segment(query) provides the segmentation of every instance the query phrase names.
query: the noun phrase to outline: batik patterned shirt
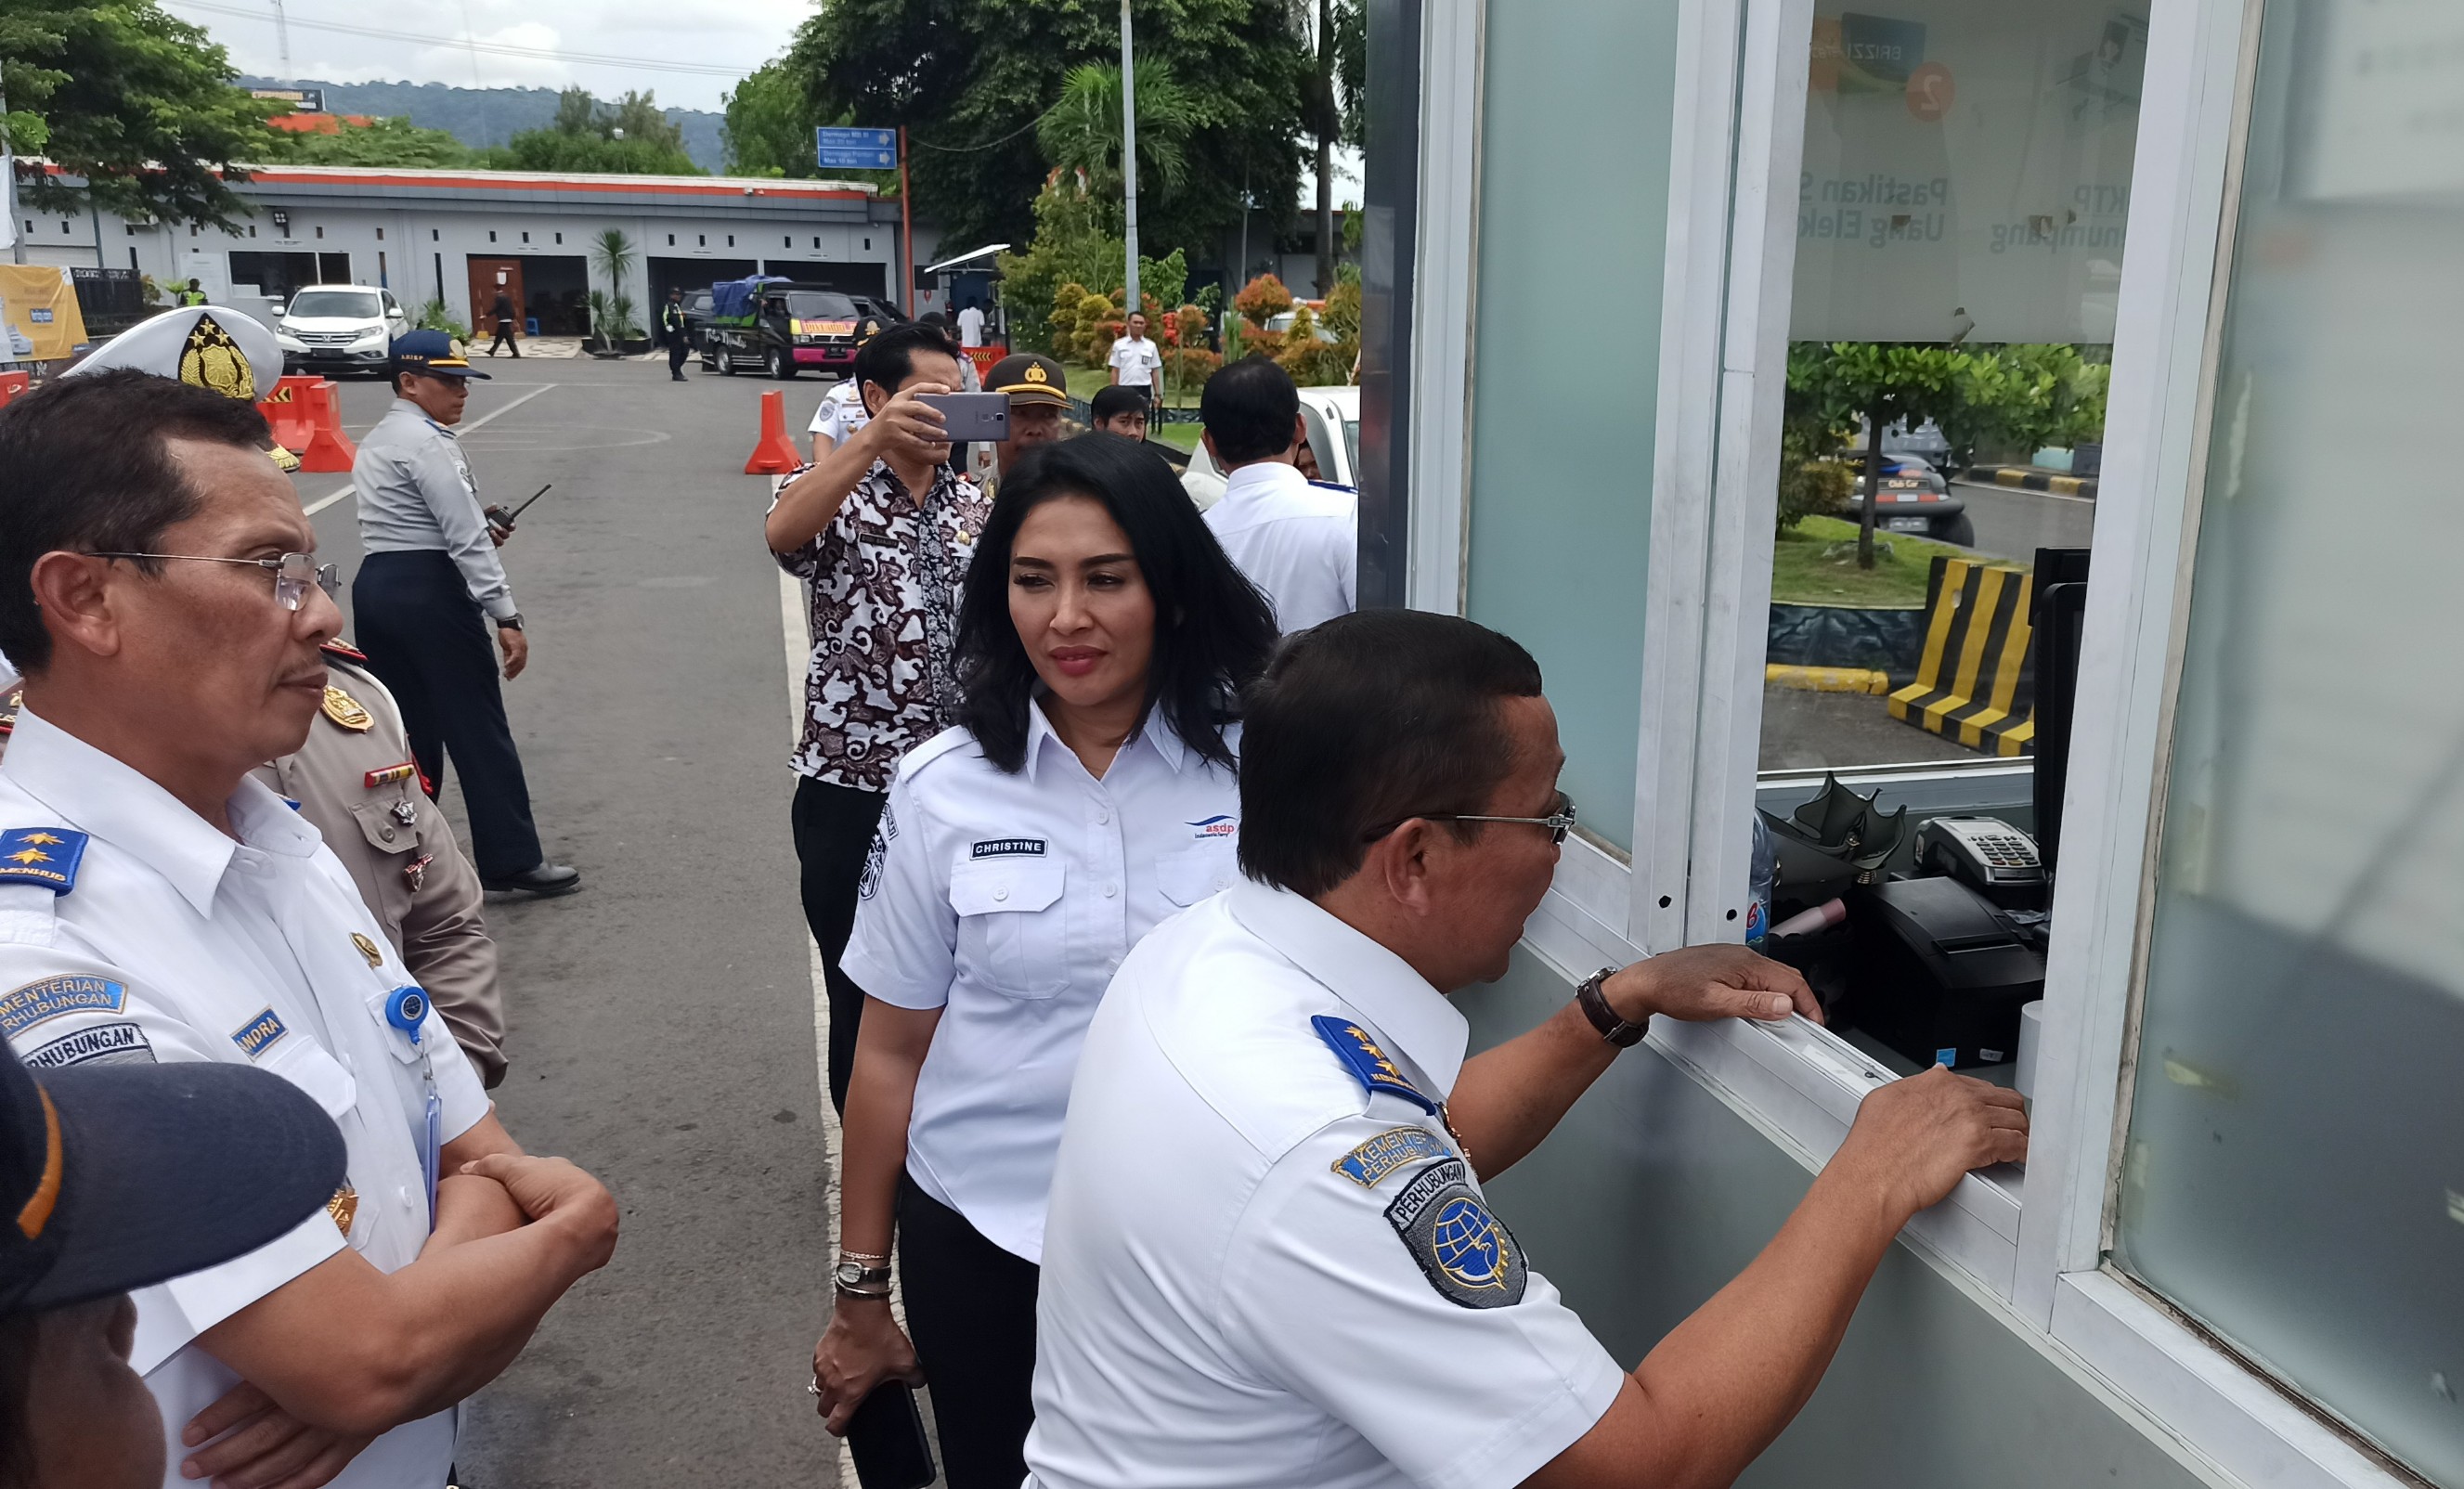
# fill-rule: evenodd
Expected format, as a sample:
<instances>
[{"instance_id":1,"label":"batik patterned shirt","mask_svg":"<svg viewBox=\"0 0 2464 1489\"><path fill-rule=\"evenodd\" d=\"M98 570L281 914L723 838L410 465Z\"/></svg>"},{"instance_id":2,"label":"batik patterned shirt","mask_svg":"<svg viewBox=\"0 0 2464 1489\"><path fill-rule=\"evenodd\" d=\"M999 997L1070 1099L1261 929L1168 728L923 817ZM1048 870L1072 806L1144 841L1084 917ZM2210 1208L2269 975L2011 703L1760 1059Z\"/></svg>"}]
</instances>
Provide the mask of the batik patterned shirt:
<instances>
[{"instance_id":1,"label":"batik patterned shirt","mask_svg":"<svg viewBox=\"0 0 2464 1489\"><path fill-rule=\"evenodd\" d=\"M810 648L802 735L791 764L799 773L825 782L877 792L886 792L898 761L908 751L956 722L955 633L960 585L991 501L977 484L942 466L919 505L886 465L876 465L820 535L792 551L776 555L782 568L808 582Z\"/></svg>"}]
</instances>

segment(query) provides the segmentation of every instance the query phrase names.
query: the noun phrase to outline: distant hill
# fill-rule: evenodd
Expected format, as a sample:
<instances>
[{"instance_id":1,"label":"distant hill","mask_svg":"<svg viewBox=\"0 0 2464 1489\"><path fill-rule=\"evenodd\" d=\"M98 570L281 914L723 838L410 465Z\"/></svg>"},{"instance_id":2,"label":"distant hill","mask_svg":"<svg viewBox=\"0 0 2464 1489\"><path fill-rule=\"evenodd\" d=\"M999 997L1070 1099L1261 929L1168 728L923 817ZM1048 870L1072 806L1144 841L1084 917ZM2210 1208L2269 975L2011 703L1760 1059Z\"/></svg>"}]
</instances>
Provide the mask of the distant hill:
<instances>
[{"instance_id":1,"label":"distant hill","mask_svg":"<svg viewBox=\"0 0 2464 1489\"><path fill-rule=\"evenodd\" d=\"M473 148L505 144L516 132L545 127L554 120L558 91L541 88L473 88L403 82L333 83L310 79L285 80L245 76L236 79L242 87L293 87L323 89L329 112L408 119L416 126L446 131ZM662 112L681 129L686 151L696 164L715 173L726 168L721 132L723 115L709 111L669 107Z\"/></svg>"}]
</instances>

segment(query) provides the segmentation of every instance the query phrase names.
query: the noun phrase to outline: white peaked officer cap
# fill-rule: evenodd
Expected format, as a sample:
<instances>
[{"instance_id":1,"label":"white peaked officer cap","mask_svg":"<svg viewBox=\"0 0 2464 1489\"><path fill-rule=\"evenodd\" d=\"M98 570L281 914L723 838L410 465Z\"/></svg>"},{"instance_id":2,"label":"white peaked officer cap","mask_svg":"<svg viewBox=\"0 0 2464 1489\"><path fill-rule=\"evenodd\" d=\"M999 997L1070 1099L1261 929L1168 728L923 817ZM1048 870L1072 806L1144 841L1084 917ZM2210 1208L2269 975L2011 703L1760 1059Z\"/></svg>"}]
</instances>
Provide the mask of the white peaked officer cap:
<instances>
[{"instance_id":1,"label":"white peaked officer cap","mask_svg":"<svg viewBox=\"0 0 2464 1489\"><path fill-rule=\"evenodd\" d=\"M177 308L150 318L116 338L62 374L69 377L122 367L170 379L254 404L273 395L280 377L284 356L273 331L236 309L208 305ZM276 464L287 471L298 469L298 457L276 444L272 450Z\"/></svg>"}]
</instances>

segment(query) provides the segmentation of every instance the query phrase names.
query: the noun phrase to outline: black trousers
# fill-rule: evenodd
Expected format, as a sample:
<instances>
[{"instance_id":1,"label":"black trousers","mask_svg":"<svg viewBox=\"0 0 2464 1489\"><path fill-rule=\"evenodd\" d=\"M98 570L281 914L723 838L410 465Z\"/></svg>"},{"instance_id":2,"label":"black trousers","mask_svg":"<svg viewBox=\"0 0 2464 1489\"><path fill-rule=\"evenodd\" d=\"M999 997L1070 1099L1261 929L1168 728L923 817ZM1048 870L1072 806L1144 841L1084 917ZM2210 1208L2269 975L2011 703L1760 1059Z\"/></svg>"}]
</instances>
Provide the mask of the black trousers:
<instances>
[{"instance_id":1,"label":"black trousers","mask_svg":"<svg viewBox=\"0 0 2464 1489\"><path fill-rule=\"evenodd\" d=\"M521 356L515 331L515 323L512 319L500 318L496 321L494 339L487 354L494 357L499 348L510 347L517 360Z\"/></svg>"},{"instance_id":2,"label":"black trousers","mask_svg":"<svg viewBox=\"0 0 2464 1489\"><path fill-rule=\"evenodd\" d=\"M689 354L690 348L686 339L680 335L671 340L669 347L669 364L671 376L679 375Z\"/></svg>"},{"instance_id":3,"label":"black trousers","mask_svg":"<svg viewBox=\"0 0 2464 1489\"><path fill-rule=\"evenodd\" d=\"M852 931L862 873L887 795L817 780L800 774L791 810L792 832L801 870L801 892L805 916L824 964L830 1025L827 1065L829 1094L835 1109L844 1112L865 995L841 971L840 962Z\"/></svg>"},{"instance_id":4,"label":"black trousers","mask_svg":"<svg viewBox=\"0 0 2464 1489\"><path fill-rule=\"evenodd\" d=\"M470 820L473 860L483 879L520 873L543 863L521 762L512 737L499 686L496 658L483 612L473 600L451 558L440 550L369 553L354 578L355 636L372 669L396 696L417 764L436 790L442 790L448 755L459 772Z\"/></svg>"},{"instance_id":5,"label":"black trousers","mask_svg":"<svg viewBox=\"0 0 2464 1489\"><path fill-rule=\"evenodd\" d=\"M909 1333L928 1378L947 1489L1016 1489L1025 1476L1022 1450L1033 1418L1032 1394L1039 1267L986 1240L960 1214L932 1199L902 1174L898 1209L898 1260Z\"/></svg>"}]
</instances>

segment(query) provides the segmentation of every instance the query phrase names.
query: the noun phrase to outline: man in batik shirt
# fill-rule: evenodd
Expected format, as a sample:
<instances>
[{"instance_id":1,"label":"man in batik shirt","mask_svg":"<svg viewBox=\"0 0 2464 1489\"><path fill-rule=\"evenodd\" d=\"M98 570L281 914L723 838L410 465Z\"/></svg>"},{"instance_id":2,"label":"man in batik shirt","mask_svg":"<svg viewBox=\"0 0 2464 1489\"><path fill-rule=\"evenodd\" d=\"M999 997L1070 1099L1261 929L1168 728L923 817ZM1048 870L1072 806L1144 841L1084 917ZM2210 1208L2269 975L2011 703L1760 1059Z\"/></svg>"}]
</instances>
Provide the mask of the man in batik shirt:
<instances>
[{"instance_id":1,"label":"man in batik shirt","mask_svg":"<svg viewBox=\"0 0 2464 1489\"><path fill-rule=\"evenodd\" d=\"M859 347L852 376L870 420L780 490L764 525L767 543L782 567L807 583L811 645L801 738L792 764L800 776L792 817L805 914L824 959L830 1016L828 1076L832 1103L843 1109L864 996L837 965L851 931L861 876L894 769L906 752L957 720L954 642L960 584L991 502L972 481L953 470L941 415L916 396L960 390L959 350L940 328L913 321L888 328Z\"/></svg>"}]
</instances>

